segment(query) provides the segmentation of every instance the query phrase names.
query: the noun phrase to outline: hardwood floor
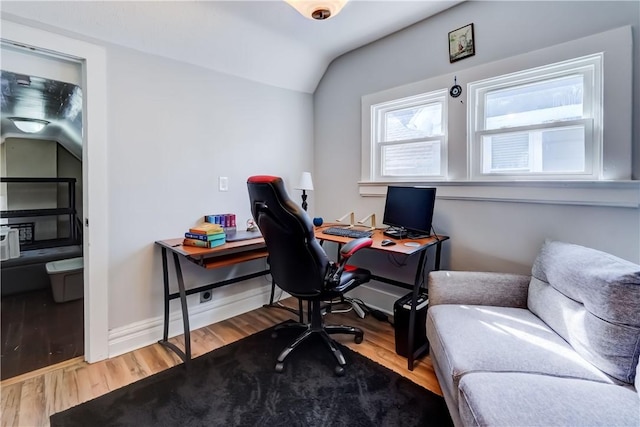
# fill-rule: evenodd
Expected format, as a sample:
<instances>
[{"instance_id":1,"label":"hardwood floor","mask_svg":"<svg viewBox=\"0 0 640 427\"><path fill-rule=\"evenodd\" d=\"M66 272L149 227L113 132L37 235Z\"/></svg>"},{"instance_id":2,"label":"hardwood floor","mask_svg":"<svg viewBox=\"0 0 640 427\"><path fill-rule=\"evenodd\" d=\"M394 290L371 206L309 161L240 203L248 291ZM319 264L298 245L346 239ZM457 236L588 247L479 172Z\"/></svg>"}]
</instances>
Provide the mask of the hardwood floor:
<instances>
[{"instance_id":1,"label":"hardwood floor","mask_svg":"<svg viewBox=\"0 0 640 427\"><path fill-rule=\"evenodd\" d=\"M0 426L49 426L49 415L61 411L181 363L179 358L158 344L154 344L95 364L88 364L80 357L33 372L0 382ZM360 327L365 333L363 342L357 346L349 336L334 335L337 341L404 376L436 393L441 394L429 357L425 357L416 362L413 371L407 371L407 359L395 354L394 331L390 324L376 320L371 316L361 319L351 312L346 314L331 313L326 316L326 323L342 323ZM297 319L295 315L287 311L274 308L260 308L236 317L196 330L192 332L192 346L193 358L262 330L288 319ZM184 341L181 336L170 339L182 348ZM290 307L297 307L297 301L290 299L283 302Z\"/></svg>"},{"instance_id":2,"label":"hardwood floor","mask_svg":"<svg viewBox=\"0 0 640 427\"><path fill-rule=\"evenodd\" d=\"M55 303L50 289L43 289L2 297L0 306L1 318L1 337L0 379L4 380L28 372L64 361L84 354L83 299L61 303Z\"/></svg>"}]
</instances>

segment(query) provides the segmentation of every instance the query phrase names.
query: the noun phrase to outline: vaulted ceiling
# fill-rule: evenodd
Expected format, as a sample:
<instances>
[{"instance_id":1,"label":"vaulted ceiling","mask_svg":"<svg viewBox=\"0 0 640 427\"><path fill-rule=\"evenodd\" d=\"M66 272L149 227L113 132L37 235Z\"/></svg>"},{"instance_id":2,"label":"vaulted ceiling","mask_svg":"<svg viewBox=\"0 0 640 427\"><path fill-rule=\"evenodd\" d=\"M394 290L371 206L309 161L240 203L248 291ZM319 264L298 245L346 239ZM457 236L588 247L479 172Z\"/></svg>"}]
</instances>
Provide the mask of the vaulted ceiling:
<instances>
[{"instance_id":1,"label":"vaulted ceiling","mask_svg":"<svg viewBox=\"0 0 640 427\"><path fill-rule=\"evenodd\" d=\"M339 14L325 21L315 21L304 17L283 0L235 1L3 1L0 6L3 18L84 39L118 45L200 66L266 84L302 92L313 93L330 63L342 54L372 42L411 25L463 1L401 0L381 1L350 0ZM81 111L72 118L65 116L71 106L81 103L81 92L74 86L33 76L23 76L2 72L2 135L18 136L21 132L9 118L15 116L44 120L50 122L41 132L24 136L56 140L80 159L82 127ZM31 79L30 84L18 84L17 78Z\"/></svg>"},{"instance_id":2,"label":"vaulted ceiling","mask_svg":"<svg viewBox=\"0 0 640 427\"><path fill-rule=\"evenodd\" d=\"M76 34L197 65L271 85L309 93L313 93L329 64L338 56L390 34L457 4L462 1L401 0L381 1L350 0L338 15L324 21L313 21L302 16L288 4L280 0L243 1L4 1L0 5L3 17L19 22L34 23L70 34Z\"/></svg>"}]
</instances>

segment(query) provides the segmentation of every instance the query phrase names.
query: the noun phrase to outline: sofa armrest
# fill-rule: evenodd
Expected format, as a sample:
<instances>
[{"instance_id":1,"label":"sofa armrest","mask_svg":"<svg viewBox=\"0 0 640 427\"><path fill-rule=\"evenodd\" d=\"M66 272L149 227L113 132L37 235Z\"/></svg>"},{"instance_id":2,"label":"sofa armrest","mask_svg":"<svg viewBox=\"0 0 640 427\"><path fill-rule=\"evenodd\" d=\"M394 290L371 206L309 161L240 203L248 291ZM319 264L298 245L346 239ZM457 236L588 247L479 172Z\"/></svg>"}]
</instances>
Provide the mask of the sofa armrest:
<instances>
[{"instance_id":1,"label":"sofa armrest","mask_svg":"<svg viewBox=\"0 0 640 427\"><path fill-rule=\"evenodd\" d=\"M524 308L527 308L527 296L530 276L505 273L452 271L433 271L429 273L428 284L429 306L445 304L485 305Z\"/></svg>"}]
</instances>

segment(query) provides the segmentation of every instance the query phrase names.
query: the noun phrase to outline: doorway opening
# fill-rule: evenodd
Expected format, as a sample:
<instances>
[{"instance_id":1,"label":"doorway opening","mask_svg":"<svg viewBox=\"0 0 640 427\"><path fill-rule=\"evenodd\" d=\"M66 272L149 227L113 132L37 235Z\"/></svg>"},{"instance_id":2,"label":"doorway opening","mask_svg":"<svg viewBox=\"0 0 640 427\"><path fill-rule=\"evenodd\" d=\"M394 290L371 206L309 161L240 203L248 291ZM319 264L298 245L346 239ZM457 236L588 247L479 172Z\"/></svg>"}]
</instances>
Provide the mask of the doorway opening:
<instances>
[{"instance_id":1,"label":"doorway opening","mask_svg":"<svg viewBox=\"0 0 640 427\"><path fill-rule=\"evenodd\" d=\"M109 307L108 282L108 233L107 136L107 102L106 51L104 47L30 26L16 23L3 16L0 28L2 47L9 46L37 55L63 59L80 65L81 71L80 85L85 95L82 102L82 183L82 241L84 292L84 359L90 363L106 359L109 354L109 341L108 318ZM90 220L98 225L90 228ZM3 50L3 68L6 59ZM89 198L89 187L92 191Z\"/></svg>"},{"instance_id":2,"label":"doorway opening","mask_svg":"<svg viewBox=\"0 0 640 427\"><path fill-rule=\"evenodd\" d=\"M1 275L1 352L0 375L2 380L84 355L83 274L82 213L82 110L81 67L78 63L45 56L39 57L2 44L3 66L0 75L2 89L1 112L0 182L2 186L0 205L2 246ZM49 79L50 74L65 81Z\"/></svg>"}]
</instances>

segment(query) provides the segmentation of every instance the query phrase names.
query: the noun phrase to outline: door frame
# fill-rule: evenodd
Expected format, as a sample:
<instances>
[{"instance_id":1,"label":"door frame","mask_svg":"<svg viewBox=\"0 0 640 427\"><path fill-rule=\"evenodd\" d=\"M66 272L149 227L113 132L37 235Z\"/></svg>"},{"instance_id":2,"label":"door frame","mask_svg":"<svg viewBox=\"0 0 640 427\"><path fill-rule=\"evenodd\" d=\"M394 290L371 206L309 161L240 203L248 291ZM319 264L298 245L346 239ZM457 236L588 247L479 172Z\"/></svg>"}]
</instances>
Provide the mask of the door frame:
<instances>
[{"instance_id":1,"label":"door frame","mask_svg":"<svg viewBox=\"0 0 640 427\"><path fill-rule=\"evenodd\" d=\"M109 303L108 280L108 234L107 129L107 99L106 52L104 47L71 38L47 31L13 22L2 18L0 35L3 40L29 49L60 56L77 61L82 69L83 109L83 220L84 228L83 237L84 273L84 312L85 360L90 363L108 358L108 323Z\"/></svg>"}]
</instances>

